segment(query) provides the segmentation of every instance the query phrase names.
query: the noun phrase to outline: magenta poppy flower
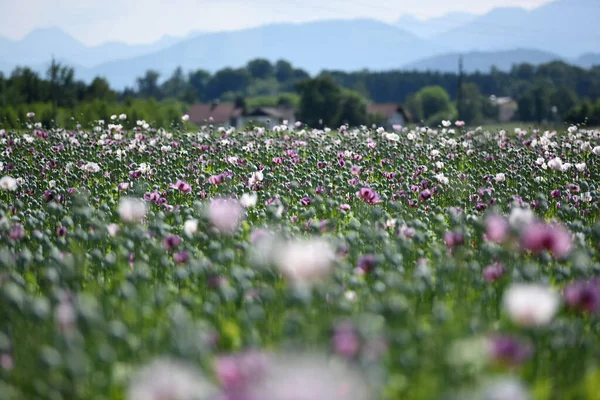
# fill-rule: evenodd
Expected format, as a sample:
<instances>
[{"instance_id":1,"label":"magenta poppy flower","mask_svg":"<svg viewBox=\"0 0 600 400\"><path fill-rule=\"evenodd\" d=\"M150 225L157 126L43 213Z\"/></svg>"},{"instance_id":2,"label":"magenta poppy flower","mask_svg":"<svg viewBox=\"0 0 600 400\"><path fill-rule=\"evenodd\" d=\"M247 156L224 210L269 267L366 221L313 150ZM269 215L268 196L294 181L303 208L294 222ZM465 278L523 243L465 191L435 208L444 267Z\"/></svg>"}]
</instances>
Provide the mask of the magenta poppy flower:
<instances>
[{"instance_id":1,"label":"magenta poppy flower","mask_svg":"<svg viewBox=\"0 0 600 400\"><path fill-rule=\"evenodd\" d=\"M525 228L521 236L521 247L526 250L530 251L535 254L537 254L544 250L550 251L556 258L564 258L571 252L572 246L572 240L570 232L562 226L557 224L550 225L543 222L536 222Z\"/></svg>"},{"instance_id":2,"label":"magenta poppy flower","mask_svg":"<svg viewBox=\"0 0 600 400\"><path fill-rule=\"evenodd\" d=\"M362 188L356 193L359 198L360 198L367 203L372 205L374 204L381 203L382 201L379 195L373 189L369 188Z\"/></svg>"},{"instance_id":3,"label":"magenta poppy flower","mask_svg":"<svg viewBox=\"0 0 600 400\"><path fill-rule=\"evenodd\" d=\"M348 359L354 359L358 354L361 347L361 339L355 327L349 323L341 323L335 328L332 340L332 346L336 354Z\"/></svg>"},{"instance_id":4,"label":"magenta poppy flower","mask_svg":"<svg viewBox=\"0 0 600 400\"><path fill-rule=\"evenodd\" d=\"M309 206L310 205L312 201L310 197L305 197L300 200L300 203L305 206Z\"/></svg>"},{"instance_id":5,"label":"magenta poppy flower","mask_svg":"<svg viewBox=\"0 0 600 400\"><path fill-rule=\"evenodd\" d=\"M499 263L494 263L485 267L482 273L485 280L490 283L495 281L499 279L503 276L504 272L503 265Z\"/></svg>"},{"instance_id":6,"label":"magenta poppy flower","mask_svg":"<svg viewBox=\"0 0 600 400\"><path fill-rule=\"evenodd\" d=\"M347 204L343 203L345 204L340 204L340 207L339 207L341 211L349 211L351 208L352 207L348 204Z\"/></svg>"},{"instance_id":7,"label":"magenta poppy flower","mask_svg":"<svg viewBox=\"0 0 600 400\"><path fill-rule=\"evenodd\" d=\"M460 246L464 243L464 237L462 233L458 232L447 232L444 236L444 240L446 244L449 248L452 248Z\"/></svg>"},{"instance_id":8,"label":"magenta poppy flower","mask_svg":"<svg viewBox=\"0 0 600 400\"><path fill-rule=\"evenodd\" d=\"M486 220L486 233L488 240L497 243L503 243L506 239L509 233L510 228L508 222L504 217L497 215L490 215Z\"/></svg>"},{"instance_id":9,"label":"magenta poppy flower","mask_svg":"<svg viewBox=\"0 0 600 400\"><path fill-rule=\"evenodd\" d=\"M184 181L180 180L179 180L172 186L175 188L184 193L190 193L191 191L191 185Z\"/></svg>"},{"instance_id":10,"label":"magenta poppy flower","mask_svg":"<svg viewBox=\"0 0 600 400\"><path fill-rule=\"evenodd\" d=\"M188 252L187 252L183 250L174 254L173 257L174 261L179 264L183 264L188 262L190 257L189 256Z\"/></svg>"},{"instance_id":11,"label":"magenta poppy flower","mask_svg":"<svg viewBox=\"0 0 600 400\"><path fill-rule=\"evenodd\" d=\"M356 269L359 273L364 274L365 274L371 271L375 268L377 262L376 257L376 256L372 254L368 254L363 256L358 260L356 267Z\"/></svg>"},{"instance_id":12,"label":"magenta poppy flower","mask_svg":"<svg viewBox=\"0 0 600 400\"><path fill-rule=\"evenodd\" d=\"M10 239L14 240L18 240L24 237L25 233L25 232L24 228L22 224L16 224L11 227L9 235Z\"/></svg>"},{"instance_id":13,"label":"magenta poppy flower","mask_svg":"<svg viewBox=\"0 0 600 400\"><path fill-rule=\"evenodd\" d=\"M225 179L225 175L223 174L216 174L218 175L214 175L208 178L208 182L214 185L217 185L223 183Z\"/></svg>"},{"instance_id":14,"label":"magenta poppy flower","mask_svg":"<svg viewBox=\"0 0 600 400\"><path fill-rule=\"evenodd\" d=\"M180 237L176 235L168 235L163 241L163 245L166 250L170 252L172 251L180 245L182 241Z\"/></svg>"},{"instance_id":15,"label":"magenta poppy flower","mask_svg":"<svg viewBox=\"0 0 600 400\"><path fill-rule=\"evenodd\" d=\"M494 336L489 339L490 353L491 357L496 361L510 365L516 365L521 364L529 359L533 352L531 345L511 336L499 335L498 336Z\"/></svg>"},{"instance_id":16,"label":"magenta poppy flower","mask_svg":"<svg viewBox=\"0 0 600 400\"><path fill-rule=\"evenodd\" d=\"M584 311L592 313L600 310L600 283L597 281L579 281L571 284L565 288L564 293L565 303L571 308L580 311Z\"/></svg>"}]
</instances>

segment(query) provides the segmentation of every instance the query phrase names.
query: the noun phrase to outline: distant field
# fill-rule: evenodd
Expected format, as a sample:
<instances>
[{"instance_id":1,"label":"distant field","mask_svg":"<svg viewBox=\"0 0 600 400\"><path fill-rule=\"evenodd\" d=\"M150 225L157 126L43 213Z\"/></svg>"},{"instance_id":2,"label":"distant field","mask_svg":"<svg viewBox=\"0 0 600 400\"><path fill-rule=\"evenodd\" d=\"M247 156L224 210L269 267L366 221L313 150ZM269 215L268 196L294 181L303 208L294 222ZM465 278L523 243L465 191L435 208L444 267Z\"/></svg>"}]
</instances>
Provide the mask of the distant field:
<instances>
[{"instance_id":1,"label":"distant field","mask_svg":"<svg viewBox=\"0 0 600 400\"><path fill-rule=\"evenodd\" d=\"M543 136L533 148L510 135L425 133L415 129L401 134L372 129L323 131L294 126L241 132L204 127L190 131L154 129L142 120L134 132L102 124L91 130L29 130L3 132L0 141L0 337L0 399L191 400L456 400L597 399L600 392L600 289L599 222L600 140L588 131ZM523 123L486 127L511 131Z\"/></svg>"}]
</instances>

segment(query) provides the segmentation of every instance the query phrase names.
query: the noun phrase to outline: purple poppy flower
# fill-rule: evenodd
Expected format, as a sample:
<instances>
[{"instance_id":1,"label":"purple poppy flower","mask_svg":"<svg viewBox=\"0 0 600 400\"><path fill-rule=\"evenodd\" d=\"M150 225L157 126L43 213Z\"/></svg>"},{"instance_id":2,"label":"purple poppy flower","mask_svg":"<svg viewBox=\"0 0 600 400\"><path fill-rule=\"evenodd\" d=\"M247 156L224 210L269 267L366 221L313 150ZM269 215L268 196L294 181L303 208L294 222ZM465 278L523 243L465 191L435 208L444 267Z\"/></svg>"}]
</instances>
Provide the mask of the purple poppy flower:
<instances>
[{"instance_id":1,"label":"purple poppy flower","mask_svg":"<svg viewBox=\"0 0 600 400\"><path fill-rule=\"evenodd\" d=\"M458 232L447 232L444 236L444 240L446 244L449 248L452 248L460 246L465 243L464 242L464 237L462 233Z\"/></svg>"},{"instance_id":2,"label":"purple poppy flower","mask_svg":"<svg viewBox=\"0 0 600 400\"><path fill-rule=\"evenodd\" d=\"M487 239L493 242L498 243L503 243L506 239L509 233L510 228L508 222L504 217L497 215L490 215L486 220L486 233Z\"/></svg>"},{"instance_id":3,"label":"purple poppy flower","mask_svg":"<svg viewBox=\"0 0 600 400\"><path fill-rule=\"evenodd\" d=\"M580 311L584 311L592 313L600 310L600 282L596 281L579 281L571 284L565 288L564 293L565 302L569 307Z\"/></svg>"},{"instance_id":4,"label":"purple poppy flower","mask_svg":"<svg viewBox=\"0 0 600 400\"><path fill-rule=\"evenodd\" d=\"M490 283L495 281L499 279L503 276L504 272L503 265L499 263L494 263L485 267L482 273L485 280Z\"/></svg>"},{"instance_id":5,"label":"purple poppy flower","mask_svg":"<svg viewBox=\"0 0 600 400\"><path fill-rule=\"evenodd\" d=\"M146 193L144 194L144 198L146 201L155 202L159 200L160 196L160 195L157 191L150 193Z\"/></svg>"},{"instance_id":6,"label":"purple poppy flower","mask_svg":"<svg viewBox=\"0 0 600 400\"><path fill-rule=\"evenodd\" d=\"M372 271L375 267L377 262L375 255L371 254L369 254L362 256L358 261L356 266L356 270L361 274L365 274Z\"/></svg>"},{"instance_id":7,"label":"purple poppy flower","mask_svg":"<svg viewBox=\"0 0 600 400\"><path fill-rule=\"evenodd\" d=\"M47 203L53 200L54 198L54 193L50 190L45 190L43 196L45 202Z\"/></svg>"},{"instance_id":8,"label":"purple poppy flower","mask_svg":"<svg viewBox=\"0 0 600 400\"><path fill-rule=\"evenodd\" d=\"M529 343L526 343L511 336L500 335L494 336L489 339L490 354L493 359L504 364L513 365L521 364L526 361L531 357L533 350Z\"/></svg>"},{"instance_id":9,"label":"purple poppy flower","mask_svg":"<svg viewBox=\"0 0 600 400\"><path fill-rule=\"evenodd\" d=\"M190 193L191 191L191 184L190 186L187 182L180 180L179 180L175 183L174 187L184 193Z\"/></svg>"},{"instance_id":10,"label":"purple poppy flower","mask_svg":"<svg viewBox=\"0 0 600 400\"><path fill-rule=\"evenodd\" d=\"M343 203L345 204L340 204L340 207L339 207L341 211L349 211L351 208L352 207L348 204L347 204Z\"/></svg>"},{"instance_id":11,"label":"purple poppy flower","mask_svg":"<svg viewBox=\"0 0 600 400\"><path fill-rule=\"evenodd\" d=\"M174 254L173 257L174 261L179 264L183 264L188 262L190 257L189 256L188 252L187 252L183 250Z\"/></svg>"},{"instance_id":12,"label":"purple poppy flower","mask_svg":"<svg viewBox=\"0 0 600 400\"><path fill-rule=\"evenodd\" d=\"M180 245L182 241L180 237L176 235L168 235L163 241L163 245L166 250L170 252L172 251Z\"/></svg>"},{"instance_id":13,"label":"purple poppy flower","mask_svg":"<svg viewBox=\"0 0 600 400\"><path fill-rule=\"evenodd\" d=\"M310 205L312 201L310 197L305 197L300 200L300 203L305 206L309 206Z\"/></svg>"},{"instance_id":14,"label":"purple poppy flower","mask_svg":"<svg viewBox=\"0 0 600 400\"><path fill-rule=\"evenodd\" d=\"M25 232L24 228L22 224L16 224L11 227L9 235L10 239L14 240L18 240L24 237L25 233Z\"/></svg>"},{"instance_id":15,"label":"purple poppy flower","mask_svg":"<svg viewBox=\"0 0 600 400\"><path fill-rule=\"evenodd\" d=\"M208 182L212 184L217 185L223 183L225 179L225 175L223 174L216 174L218 175L214 175L208 178Z\"/></svg>"},{"instance_id":16,"label":"purple poppy flower","mask_svg":"<svg viewBox=\"0 0 600 400\"><path fill-rule=\"evenodd\" d=\"M379 195L373 189L369 188L362 188L356 193L359 198L360 198L367 203L372 205L374 204L381 203L382 201Z\"/></svg>"},{"instance_id":17,"label":"purple poppy flower","mask_svg":"<svg viewBox=\"0 0 600 400\"><path fill-rule=\"evenodd\" d=\"M332 345L336 354L348 359L354 359L358 354L361 347L361 339L355 327L349 323L341 323L335 327L332 339Z\"/></svg>"},{"instance_id":18,"label":"purple poppy flower","mask_svg":"<svg viewBox=\"0 0 600 400\"><path fill-rule=\"evenodd\" d=\"M543 250L549 250L556 258L564 258L569 254L572 248L572 240L570 232L562 226L557 224L550 225L542 222L537 222L530 225L522 232L521 239L521 248L528 250L535 254L539 253Z\"/></svg>"},{"instance_id":19,"label":"purple poppy flower","mask_svg":"<svg viewBox=\"0 0 600 400\"><path fill-rule=\"evenodd\" d=\"M420 198L422 201L426 201L431 198L432 193L431 192L429 189L424 189L420 194Z\"/></svg>"}]
</instances>

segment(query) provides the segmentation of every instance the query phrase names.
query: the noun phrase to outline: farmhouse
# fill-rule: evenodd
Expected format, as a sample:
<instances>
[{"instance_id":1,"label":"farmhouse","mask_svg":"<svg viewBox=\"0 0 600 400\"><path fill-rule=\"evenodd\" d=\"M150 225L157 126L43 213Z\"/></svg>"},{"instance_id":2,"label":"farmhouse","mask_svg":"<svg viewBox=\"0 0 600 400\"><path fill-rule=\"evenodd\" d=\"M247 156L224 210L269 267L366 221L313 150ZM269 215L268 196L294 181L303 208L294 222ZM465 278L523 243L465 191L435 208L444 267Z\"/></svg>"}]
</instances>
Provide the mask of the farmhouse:
<instances>
[{"instance_id":1,"label":"farmhouse","mask_svg":"<svg viewBox=\"0 0 600 400\"><path fill-rule=\"evenodd\" d=\"M295 111L293 108L279 107L261 107L251 110L246 110L241 107L237 107L232 103L215 103L209 104L197 104L191 107L189 113L190 121L198 125L203 125L208 124L232 127L239 129L249 123L252 123L272 129L274 126L283 124L285 120L290 125L295 124Z\"/></svg>"},{"instance_id":2,"label":"farmhouse","mask_svg":"<svg viewBox=\"0 0 600 400\"><path fill-rule=\"evenodd\" d=\"M249 123L254 123L271 129L278 125L282 125L286 120L288 125L293 125L295 122L295 111L293 108L277 107L260 107L245 113L238 119L236 128L240 128Z\"/></svg>"},{"instance_id":3,"label":"farmhouse","mask_svg":"<svg viewBox=\"0 0 600 400\"><path fill-rule=\"evenodd\" d=\"M243 108L237 107L232 103L221 103L215 102L208 104L197 104L192 106L189 111L190 122L199 125L210 124L228 126L236 126L238 118L243 114Z\"/></svg>"},{"instance_id":4,"label":"farmhouse","mask_svg":"<svg viewBox=\"0 0 600 400\"><path fill-rule=\"evenodd\" d=\"M410 122L410 118L408 112L400 105L392 103L384 103L380 104L372 104L368 105L367 110L368 114L375 118L376 123L388 129L395 125L406 126L406 124Z\"/></svg>"}]
</instances>

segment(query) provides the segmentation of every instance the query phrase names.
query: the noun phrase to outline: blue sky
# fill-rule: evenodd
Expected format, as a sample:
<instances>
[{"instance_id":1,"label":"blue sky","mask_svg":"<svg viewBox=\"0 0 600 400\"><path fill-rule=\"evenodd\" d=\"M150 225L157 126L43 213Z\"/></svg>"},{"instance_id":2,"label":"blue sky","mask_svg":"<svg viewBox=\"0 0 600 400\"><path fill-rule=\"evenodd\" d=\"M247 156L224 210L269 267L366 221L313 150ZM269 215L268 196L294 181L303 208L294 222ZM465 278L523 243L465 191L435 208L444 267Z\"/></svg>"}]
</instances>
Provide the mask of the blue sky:
<instances>
[{"instance_id":1,"label":"blue sky","mask_svg":"<svg viewBox=\"0 0 600 400\"><path fill-rule=\"evenodd\" d=\"M131 43L146 43L159 39L162 35L183 36L192 31L215 31L240 29L275 22L298 22L337 18L371 18L392 22L402 15L410 14L420 18L433 18L452 12L468 12L481 14L495 7L517 6L530 9L549 2L549 0L332 0L0 0L0 36L19 39L35 28L55 26L61 28L86 44L93 45L108 41L121 41Z\"/></svg>"}]
</instances>

